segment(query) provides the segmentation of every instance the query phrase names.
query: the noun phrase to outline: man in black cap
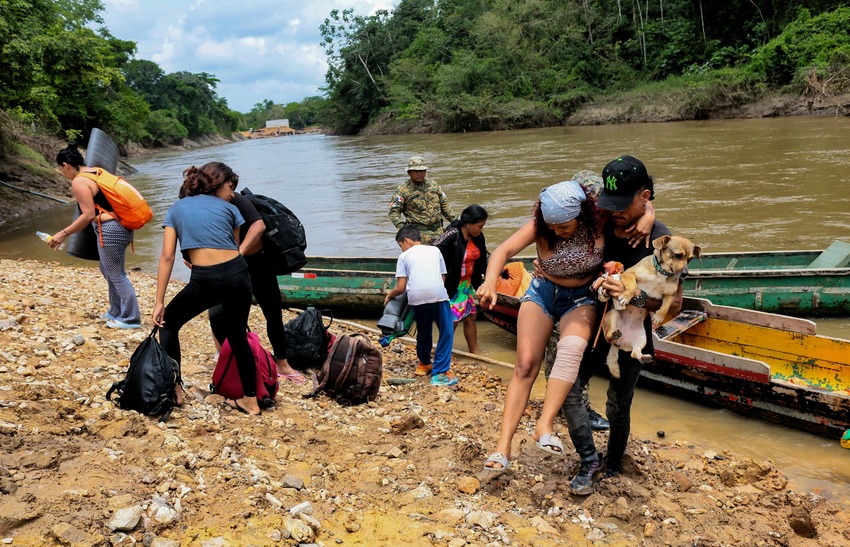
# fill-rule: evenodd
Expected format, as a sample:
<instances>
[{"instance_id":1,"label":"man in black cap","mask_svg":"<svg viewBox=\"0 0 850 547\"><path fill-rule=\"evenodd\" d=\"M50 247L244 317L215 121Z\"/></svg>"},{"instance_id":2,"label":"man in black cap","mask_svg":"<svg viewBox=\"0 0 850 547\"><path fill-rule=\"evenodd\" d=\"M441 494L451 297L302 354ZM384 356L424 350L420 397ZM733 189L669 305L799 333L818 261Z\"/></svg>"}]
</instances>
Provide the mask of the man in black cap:
<instances>
[{"instance_id":1,"label":"man in black cap","mask_svg":"<svg viewBox=\"0 0 850 547\"><path fill-rule=\"evenodd\" d=\"M602 173L604 187L598 199L598 207L611 211L611 217L603 229L605 240L604 261L619 261L628 269L654 250L643 245L631 246L627 229L646 213L648 203L654 198L653 178L649 176L643 162L631 156L622 156L608 163ZM590 495L593 491L593 477L603 470L603 463L595 447L586 407L582 399L582 392L597 365L606 361L610 346L601 336L595 349L585 355L577 378L563 406L563 412L567 419L571 439L581 459L579 473L570 481L570 493L577 495ZM610 425L607 454L605 458L606 476L612 477L619 474L630 432L630 409L642 364L626 352L620 351L618 361L621 373L620 379L610 378L607 394L606 412ZM649 298L641 290L630 304L657 311L662 301ZM619 280L609 279L602 286L614 299L624 291ZM651 240L672 233L664 224L656 220L652 226ZM647 331L647 345L643 352L653 354L650 319L648 315L644 324ZM681 307L683 289L680 284L677 300L670 312L676 315Z\"/></svg>"}]
</instances>

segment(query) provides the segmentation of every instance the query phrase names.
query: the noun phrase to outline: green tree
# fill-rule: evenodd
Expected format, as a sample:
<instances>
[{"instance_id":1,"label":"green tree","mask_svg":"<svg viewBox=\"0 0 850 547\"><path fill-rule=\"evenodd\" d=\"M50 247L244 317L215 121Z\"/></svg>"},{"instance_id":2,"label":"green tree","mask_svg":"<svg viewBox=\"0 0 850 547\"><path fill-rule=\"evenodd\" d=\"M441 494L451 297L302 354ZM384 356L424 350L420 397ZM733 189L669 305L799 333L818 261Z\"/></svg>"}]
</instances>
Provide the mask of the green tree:
<instances>
[{"instance_id":1,"label":"green tree","mask_svg":"<svg viewBox=\"0 0 850 547\"><path fill-rule=\"evenodd\" d=\"M125 64L122 68L121 71L129 88L139 94L153 108L161 108L161 97L159 93L162 79L166 73L155 62L147 60L138 60L134 59Z\"/></svg>"},{"instance_id":2,"label":"green tree","mask_svg":"<svg viewBox=\"0 0 850 547\"><path fill-rule=\"evenodd\" d=\"M153 144L165 144L176 143L190 135L187 128L180 123L174 112L167 110L157 110L150 113L146 121L146 129Z\"/></svg>"}]
</instances>

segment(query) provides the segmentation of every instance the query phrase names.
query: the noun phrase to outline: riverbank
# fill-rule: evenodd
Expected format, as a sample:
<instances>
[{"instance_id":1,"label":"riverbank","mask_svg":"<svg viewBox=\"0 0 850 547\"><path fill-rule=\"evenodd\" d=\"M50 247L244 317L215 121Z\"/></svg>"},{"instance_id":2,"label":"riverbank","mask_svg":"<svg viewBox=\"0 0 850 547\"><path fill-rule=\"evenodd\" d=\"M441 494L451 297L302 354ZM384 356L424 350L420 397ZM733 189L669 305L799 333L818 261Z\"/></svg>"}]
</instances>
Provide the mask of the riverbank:
<instances>
[{"instance_id":1,"label":"riverbank","mask_svg":"<svg viewBox=\"0 0 850 547\"><path fill-rule=\"evenodd\" d=\"M627 92L596 97L578 107L565 121L566 126L623 124L628 123L652 123L699 120L748 119L788 116L828 116L837 117L850 115L850 93L836 94L812 94L806 95L778 92L765 93L758 96L739 97L727 90L709 86L697 92L687 87L662 87L658 85L650 85ZM427 118L414 119L398 119L390 113L379 118L361 131L360 135L373 135L419 133L424 134L440 132L441 121Z\"/></svg>"},{"instance_id":2,"label":"riverbank","mask_svg":"<svg viewBox=\"0 0 850 547\"><path fill-rule=\"evenodd\" d=\"M599 483L597 492L586 498L571 497L565 488L578 463L567 440L567 455L561 459L541 453L528 438L541 404L533 400L519 428L512 471L496 481L481 481L479 466L496 439L505 385L478 363L453 362L462 382L455 388L434 388L421 381L392 387L384 382L377 402L347 409L324 397L306 401L295 384L283 384L276 407L255 418L227 410L207 388L215 354L205 320L192 320L181 334L188 402L165 424L114 407L102 397L112 382L122 378L132 351L149 331L113 331L98 321L106 300L106 286L95 268L65 268L52 263L0 260L0 475L0 538L11 538L11 545L201 545L295 545L301 543L360 545L675 545L845 545L850 539L850 514L846 502L790 490L781 471L772 462L743 459L721 443L709 451L698 451L678 439L631 439L623 477ZM410 347L383 348L385 378L411 378L415 357ZM147 327L155 288L155 278L131 271ZM260 312L254 308L250 325L266 340ZM307 516L297 516L297 507L309 507ZM597 432L597 442L603 447L606 434ZM568 439L562 424L557 433Z\"/></svg>"},{"instance_id":3,"label":"riverbank","mask_svg":"<svg viewBox=\"0 0 850 547\"><path fill-rule=\"evenodd\" d=\"M73 198L68 181L58 173L53 162L57 152L68 144L63 140L45 135L23 131L19 129L14 135L18 142L12 147L4 161L0 165L0 181L7 184L0 184L0 223L22 215L30 214L45 208L54 206L58 200L72 202ZM196 139L184 139L181 143L152 148L147 148L138 144L122 147L122 156L117 174L130 178L134 170L126 161L169 151L178 151L230 143L243 138L235 132L230 139L215 134Z\"/></svg>"}]
</instances>

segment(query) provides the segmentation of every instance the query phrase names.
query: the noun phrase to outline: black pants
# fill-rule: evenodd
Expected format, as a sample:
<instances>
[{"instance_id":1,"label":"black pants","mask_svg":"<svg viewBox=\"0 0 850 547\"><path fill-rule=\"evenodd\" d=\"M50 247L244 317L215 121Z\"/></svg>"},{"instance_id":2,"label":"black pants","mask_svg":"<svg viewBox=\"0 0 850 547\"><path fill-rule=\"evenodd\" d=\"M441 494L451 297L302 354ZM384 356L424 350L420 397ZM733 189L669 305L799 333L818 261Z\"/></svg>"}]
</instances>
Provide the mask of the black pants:
<instances>
[{"instance_id":1,"label":"black pants","mask_svg":"<svg viewBox=\"0 0 850 547\"><path fill-rule=\"evenodd\" d=\"M259 305L266 320L268 337L276 359L282 359L286 358L287 345L282 313L282 300L277 278L263 252L259 252L245 257L247 263L254 297ZM224 309L221 304L210 309L210 325L214 335L221 345L226 335Z\"/></svg>"},{"instance_id":2,"label":"black pants","mask_svg":"<svg viewBox=\"0 0 850 547\"><path fill-rule=\"evenodd\" d=\"M609 470L620 471L630 434L631 407L637 382L643 365L626 351L618 351L618 360L620 371L620 379L610 378L607 392L606 415L610 425L606 463ZM610 344L601 336L596 348L591 351L586 352L581 364L578 376L562 407L562 411L566 418L572 442L582 460L594 459L597 453L588 419L586 402L583 396L583 392L595 370L605 365ZM646 317L644 327L647 333L647 345L644 349L644 353L654 353L652 342L650 317Z\"/></svg>"},{"instance_id":3,"label":"black pants","mask_svg":"<svg viewBox=\"0 0 850 547\"><path fill-rule=\"evenodd\" d=\"M163 318L165 325L160 331L160 341L167 353L179 363L181 359L179 331L188 321L214 306L221 305L223 309L223 320L222 329L224 336L229 342L235 357L245 396L256 396L256 367L253 355L247 341L247 321L251 303L251 284L247 265L243 257L239 256L226 262L212 266L192 266L189 283L166 305Z\"/></svg>"}]
</instances>

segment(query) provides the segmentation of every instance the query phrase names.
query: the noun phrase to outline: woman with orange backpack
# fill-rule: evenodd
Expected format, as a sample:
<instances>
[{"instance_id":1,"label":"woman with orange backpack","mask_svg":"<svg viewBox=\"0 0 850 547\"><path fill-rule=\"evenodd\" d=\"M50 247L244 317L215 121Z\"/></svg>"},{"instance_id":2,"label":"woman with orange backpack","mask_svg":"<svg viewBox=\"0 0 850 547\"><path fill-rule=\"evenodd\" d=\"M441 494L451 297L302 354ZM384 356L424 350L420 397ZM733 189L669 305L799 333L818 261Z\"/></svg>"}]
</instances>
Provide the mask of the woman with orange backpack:
<instances>
[{"instance_id":1,"label":"woman with orange backpack","mask_svg":"<svg viewBox=\"0 0 850 547\"><path fill-rule=\"evenodd\" d=\"M61 174L71 182L72 192L77 201L81 213L70 225L53 235L47 244L52 248L57 249L69 235L80 231L92 224L98 236L99 269L108 283L109 309L99 317L106 321L106 325L111 328L135 329L141 326L140 311L135 291L125 271L125 257L126 249L133 240L133 230L124 227L114 213L113 207L91 175L100 168L85 167L85 162L75 143L71 143L58 153L56 159Z\"/></svg>"}]
</instances>

